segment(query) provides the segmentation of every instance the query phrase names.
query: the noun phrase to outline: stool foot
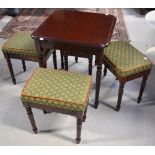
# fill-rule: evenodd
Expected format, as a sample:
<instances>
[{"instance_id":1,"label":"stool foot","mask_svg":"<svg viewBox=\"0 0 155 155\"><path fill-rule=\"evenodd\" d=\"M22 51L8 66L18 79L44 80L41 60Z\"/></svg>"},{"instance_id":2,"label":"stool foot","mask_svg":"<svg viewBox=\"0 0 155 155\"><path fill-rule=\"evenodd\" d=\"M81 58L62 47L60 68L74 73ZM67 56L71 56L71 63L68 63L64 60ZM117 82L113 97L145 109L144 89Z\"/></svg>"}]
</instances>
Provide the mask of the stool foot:
<instances>
[{"instance_id":1,"label":"stool foot","mask_svg":"<svg viewBox=\"0 0 155 155\"><path fill-rule=\"evenodd\" d=\"M47 111L45 110L42 111L44 112L42 113L47 114Z\"/></svg>"},{"instance_id":2,"label":"stool foot","mask_svg":"<svg viewBox=\"0 0 155 155\"><path fill-rule=\"evenodd\" d=\"M76 143L79 144L80 144L81 138L79 139L76 138Z\"/></svg>"},{"instance_id":3,"label":"stool foot","mask_svg":"<svg viewBox=\"0 0 155 155\"><path fill-rule=\"evenodd\" d=\"M141 100L141 98L137 98L137 103L140 104Z\"/></svg>"},{"instance_id":4,"label":"stool foot","mask_svg":"<svg viewBox=\"0 0 155 155\"><path fill-rule=\"evenodd\" d=\"M38 130L37 129L33 129L34 134L38 134Z\"/></svg>"},{"instance_id":5,"label":"stool foot","mask_svg":"<svg viewBox=\"0 0 155 155\"><path fill-rule=\"evenodd\" d=\"M144 76L142 81L140 90L139 95L137 99L137 103L139 104L141 102L143 93L146 85L147 77L148 79L148 74Z\"/></svg>"},{"instance_id":6,"label":"stool foot","mask_svg":"<svg viewBox=\"0 0 155 155\"><path fill-rule=\"evenodd\" d=\"M122 95L123 95L124 87L125 83L121 82L120 82L118 95L118 99L116 109L116 111L119 111L121 107Z\"/></svg>"},{"instance_id":7,"label":"stool foot","mask_svg":"<svg viewBox=\"0 0 155 155\"><path fill-rule=\"evenodd\" d=\"M80 117L81 118L77 118L77 132L76 143L79 144L81 140L81 134L82 124L82 120L84 120Z\"/></svg>"},{"instance_id":8,"label":"stool foot","mask_svg":"<svg viewBox=\"0 0 155 155\"><path fill-rule=\"evenodd\" d=\"M33 132L36 134L38 133L37 129L34 118L33 113L30 106L28 105L26 105L26 109L28 116L29 119L32 127Z\"/></svg>"},{"instance_id":9,"label":"stool foot","mask_svg":"<svg viewBox=\"0 0 155 155\"><path fill-rule=\"evenodd\" d=\"M98 107L98 105L95 104L94 107L96 110Z\"/></svg>"},{"instance_id":10,"label":"stool foot","mask_svg":"<svg viewBox=\"0 0 155 155\"><path fill-rule=\"evenodd\" d=\"M115 109L118 113L120 109L120 106L116 106L116 109Z\"/></svg>"},{"instance_id":11,"label":"stool foot","mask_svg":"<svg viewBox=\"0 0 155 155\"><path fill-rule=\"evenodd\" d=\"M16 79L12 79L13 84L16 85Z\"/></svg>"},{"instance_id":12,"label":"stool foot","mask_svg":"<svg viewBox=\"0 0 155 155\"><path fill-rule=\"evenodd\" d=\"M76 55L75 60L75 62L78 63L78 57Z\"/></svg>"}]
</instances>

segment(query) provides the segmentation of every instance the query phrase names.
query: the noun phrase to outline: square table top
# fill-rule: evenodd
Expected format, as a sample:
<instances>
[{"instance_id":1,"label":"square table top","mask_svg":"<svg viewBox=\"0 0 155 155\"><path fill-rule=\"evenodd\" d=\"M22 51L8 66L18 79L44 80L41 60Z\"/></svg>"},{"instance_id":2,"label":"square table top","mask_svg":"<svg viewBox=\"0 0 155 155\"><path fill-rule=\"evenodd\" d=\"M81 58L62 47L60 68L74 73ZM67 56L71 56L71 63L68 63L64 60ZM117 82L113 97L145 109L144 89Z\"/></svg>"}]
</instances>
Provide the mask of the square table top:
<instances>
[{"instance_id":1,"label":"square table top","mask_svg":"<svg viewBox=\"0 0 155 155\"><path fill-rule=\"evenodd\" d=\"M78 44L96 46L103 47L110 42L115 24L116 22L116 18L112 15L108 15L96 13L85 12L68 10L59 10L57 11L56 11L47 18L32 34L32 38L42 40L46 40L55 42L55 41L59 42L68 43Z\"/></svg>"}]
</instances>

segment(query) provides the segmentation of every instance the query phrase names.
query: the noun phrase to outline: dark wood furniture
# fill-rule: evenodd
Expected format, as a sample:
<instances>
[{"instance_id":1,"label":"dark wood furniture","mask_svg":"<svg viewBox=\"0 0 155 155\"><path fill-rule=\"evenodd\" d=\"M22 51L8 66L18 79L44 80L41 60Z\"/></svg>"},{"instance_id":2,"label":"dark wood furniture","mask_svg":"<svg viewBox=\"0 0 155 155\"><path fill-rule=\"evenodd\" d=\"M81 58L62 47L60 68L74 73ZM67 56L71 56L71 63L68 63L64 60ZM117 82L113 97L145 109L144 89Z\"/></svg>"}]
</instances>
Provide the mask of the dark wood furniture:
<instances>
[{"instance_id":1,"label":"dark wood furniture","mask_svg":"<svg viewBox=\"0 0 155 155\"><path fill-rule=\"evenodd\" d=\"M116 23L116 19L114 16L110 15L101 14L84 12L67 10L58 10L60 11L55 11L47 20L38 27L36 31L32 33L32 38L34 38L36 42L36 46L38 53L42 53L42 48L49 48L58 49L62 51L65 59L65 69L68 70L68 55L86 57L91 57L95 55L97 69L96 76L96 84L95 105L94 103L96 109L97 108L99 103L99 98L100 84L102 68L103 57L103 53L104 49L110 42L115 24Z\"/></svg>"},{"instance_id":2,"label":"dark wood furniture","mask_svg":"<svg viewBox=\"0 0 155 155\"><path fill-rule=\"evenodd\" d=\"M36 62L38 62L40 67L46 67L47 65L47 61L50 55L53 53L53 57L54 67L56 70L57 68L56 51L55 50L43 49L45 51L41 54L38 54L36 51L35 47L35 43L33 39L31 38L31 34L30 34L26 32L19 32L15 34L10 38L3 44L2 49L5 59L6 59L13 83L16 84L16 80L14 74L13 68L12 66L11 59L17 59L22 60L23 70L26 71L25 59L26 60Z\"/></svg>"},{"instance_id":3,"label":"dark wood furniture","mask_svg":"<svg viewBox=\"0 0 155 155\"><path fill-rule=\"evenodd\" d=\"M38 132L35 122L33 114L31 109L34 108L41 109L47 111L60 113L69 115L74 116L77 118L77 135L76 140L77 144L79 144L81 140L81 136L82 122L85 122L86 118L87 107L88 103L90 90L92 83L92 79L91 77L87 75L83 75L78 73L68 72L61 70L54 70L42 68L37 68L33 73L31 77L26 83L23 90L22 89L21 99L23 104L26 109L33 130L36 135Z\"/></svg>"},{"instance_id":4,"label":"dark wood furniture","mask_svg":"<svg viewBox=\"0 0 155 155\"><path fill-rule=\"evenodd\" d=\"M140 103L142 99L142 97L146 83L148 76L150 73L152 67L152 63L151 60L150 60L138 50L127 42L123 41L114 41L116 42L112 42L109 47L105 50L104 55L104 60L103 62L105 66L104 71L104 75L105 77L107 73L107 69L108 69L115 75L117 80L119 80L119 85L118 98L117 102L116 111L119 111L121 107L122 95L123 95L124 87L126 83L126 82L142 77L143 79L141 85L140 92L139 90L139 95L137 99L137 103Z\"/></svg>"},{"instance_id":5,"label":"dark wood furniture","mask_svg":"<svg viewBox=\"0 0 155 155\"><path fill-rule=\"evenodd\" d=\"M46 63L50 55L53 53L53 56L54 68L57 69L56 55L55 52L56 54L55 49L54 51L50 51L45 57L43 56L39 56L39 55L36 57L27 56L23 55L23 56L21 55L9 53L4 53L4 56L7 62L8 66L11 76L13 84L16 84L16 80L14 74L14 72L12 66L11 59L15 59L22 60L22 62L23 70L26 71L26 69L25 60L29 61L38 62L40 67L45 67L46 69L47 65L46 67Z\"/></svg>"}]
</instances>

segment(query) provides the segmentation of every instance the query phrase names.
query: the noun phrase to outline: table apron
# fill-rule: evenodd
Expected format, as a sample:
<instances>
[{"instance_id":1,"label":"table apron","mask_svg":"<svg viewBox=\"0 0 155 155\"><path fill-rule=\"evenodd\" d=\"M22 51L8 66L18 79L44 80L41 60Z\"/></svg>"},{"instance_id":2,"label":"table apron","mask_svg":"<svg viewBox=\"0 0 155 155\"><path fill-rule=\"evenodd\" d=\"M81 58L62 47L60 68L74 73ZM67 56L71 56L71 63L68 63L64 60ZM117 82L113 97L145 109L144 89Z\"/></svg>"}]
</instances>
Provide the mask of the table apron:
<instances>
[{"instance_id":1,"label":"table apron","mask_svg":"<svg viewBox=\"0 0 155 155\"><path fill-rule=\"evenodd\" d=\"M61 50L61 51L65 57L65 54L67 57L67 55L71 56L75 56L85 58L91 58L93 55L94 54L86 52L76 51L70 51L72 50L69 51L65 50L67 51Z\"/></svg>"},{"instance_id":2,"label":"table apron","mask_svg":"<svg viewBox=\"0 0 155 155\"><path fill-rule=\"evenodd\" d=\"M79 44L81 45L79 45L71 43L62 43L58 42L46 41L40 41L40 46L43 48L52 49L56 49L64 51L81 51L79 52L93 55L96 55L101 52L103 52L103 48L99 47L90 46L84 45Z\"/></svg>"}]
</instances>

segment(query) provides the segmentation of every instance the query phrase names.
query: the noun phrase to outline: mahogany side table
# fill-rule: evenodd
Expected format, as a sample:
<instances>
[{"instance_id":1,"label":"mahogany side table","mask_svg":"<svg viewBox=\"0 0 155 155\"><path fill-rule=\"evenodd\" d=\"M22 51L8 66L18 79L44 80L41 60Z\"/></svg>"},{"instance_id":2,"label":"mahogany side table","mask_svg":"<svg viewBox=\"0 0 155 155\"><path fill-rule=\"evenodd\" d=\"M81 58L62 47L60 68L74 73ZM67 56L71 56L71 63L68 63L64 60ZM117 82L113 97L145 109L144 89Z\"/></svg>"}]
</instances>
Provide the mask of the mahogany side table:
<instances>
[{"instance_id":1,"label":"mahogany side table","mask_svg":"<svg viewBox=\"0 0 155 155\"><path fill-rule=\"evenodd\" d=\"M69 51L71 53L65 52L67 53L64 53L66 67L65 68L67 71L67 60L68 54L74 54L72 55L87 57L95 55L96 61L97 70L96 73L96 88L95 101L94 105L96 109L97 108L99 103L99 96L101 76L103 59L103 52L105 47L108 46L111 40L112 35L114 27L116 22L116 18L112 15L107 14L102 14L86 12L67 10L57 10L46 19L32 34L32 38L35 39L36 47L37 51L41 54L43 48L53 49L57 49L65 51Z\"/></svg>"}]
</instances>

